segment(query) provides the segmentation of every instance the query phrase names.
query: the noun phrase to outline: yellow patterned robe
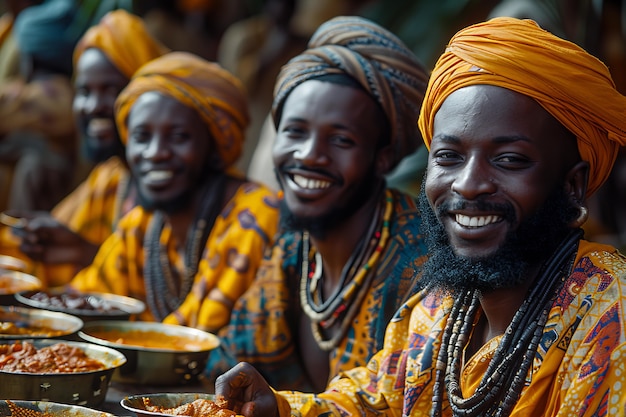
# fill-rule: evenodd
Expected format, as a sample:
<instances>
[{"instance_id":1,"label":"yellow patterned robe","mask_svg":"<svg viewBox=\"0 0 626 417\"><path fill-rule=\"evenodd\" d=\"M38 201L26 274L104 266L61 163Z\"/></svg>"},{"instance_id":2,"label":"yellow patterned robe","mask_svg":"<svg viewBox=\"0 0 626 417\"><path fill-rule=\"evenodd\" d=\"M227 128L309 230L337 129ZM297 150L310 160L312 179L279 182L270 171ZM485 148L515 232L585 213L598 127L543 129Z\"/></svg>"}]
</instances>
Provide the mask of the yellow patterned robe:
<instances>
[{"instance_id":1,"label":"yellow patterned robe","mask_svg":"<svg viewBox=\"0 0 626 417\"><path fill-rule=\"evenodd\" d=\"M216 219L206 243L196 276L191 290L178 309L164 319L164 323L179 324L211 331L215 331L227 324L233 304L252 283L266 247L271 246L278 224L278 201L273 192L263 186L246 182L238 190ZM138 206L128 213L120 222L115 232L101 247L92 265L79 273L70 283L73 288L83 291L98 291L133 297L146 302L146 291L143 274L145 261L143 246L144 238L152 217L151 213ZM179 276L184 275L184 262L180 254L181 243L176 241L169 225L165 224L161 236L161 243L165 245L170 263L177 271ZM148 309L140 316L141 320L154 321L156 317Z\"/></svg>"},{"instance_id":2,"label":"yellow patterned robe","mask_svg":"<svg viewBox=\"0 0 626 417\"><path fill-rule=\"evenodd\" d=\"M524 390L511 416L515 417L556 416L561 417L626 416L626 258L612 247L581 241L574 269L555 299ZM292 416L316 416L328 412L333 415L351 416L430 416L435 363L451 300L432 293L419 293L400 309L387 330L384 348L373 357L366 367L357 368L344 373L330 384L326 392L317 396L283 391L278 396L282 416L289 415L289 401ZM461 387L466 398L474 391L487 367L491 356L498 343L496 339L488 343L465 364L461 376ZM453 415L448 405L444 403L443 417Z\"/></svg>"}]
</instances>

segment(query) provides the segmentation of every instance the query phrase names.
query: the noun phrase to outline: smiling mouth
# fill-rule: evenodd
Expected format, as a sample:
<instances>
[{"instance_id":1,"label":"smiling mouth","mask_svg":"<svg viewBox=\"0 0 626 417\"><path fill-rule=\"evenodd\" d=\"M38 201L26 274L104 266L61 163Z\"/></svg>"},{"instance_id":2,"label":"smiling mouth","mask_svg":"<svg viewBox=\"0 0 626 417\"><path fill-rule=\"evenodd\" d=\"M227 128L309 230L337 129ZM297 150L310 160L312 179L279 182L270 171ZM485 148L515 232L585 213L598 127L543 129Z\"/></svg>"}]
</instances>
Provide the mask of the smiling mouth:
<instances>
[{"instance_id":1,"label":"smiling mouth","mask_svg":"<svg viewBox=\"0 0 626 417\"><path fill-rule=\"evenodd\" d=\"M314 190L326 189L331 186L331 182L326 181L322 180L308 178L300 175L293 175L292 179L299 187L303 189Z\"/></svg>"},{"instance_id":2,"label":"smiling mouth","mask_svg":"<svg viewBox=\"0 0 626 417\"><path fill-rule=\"evenodd\" d=\"M169 170L151 170L144 175L144 179L149 182L154 182L167 180L173 177L173 172Z\"/></svg>"},{"instance_id":3,"label":"smiling mouth","mask_svg":"<svg viewBox=\"0 0 626 417\"><path fill-rule=\"evenodd\" d=\"M455 219L458 224L464 227L481 227L496 223L498 223L504 219L500 216L495 215L481 216L468 216L460 214L456 214Z\"/></svg>"}]
</instances>

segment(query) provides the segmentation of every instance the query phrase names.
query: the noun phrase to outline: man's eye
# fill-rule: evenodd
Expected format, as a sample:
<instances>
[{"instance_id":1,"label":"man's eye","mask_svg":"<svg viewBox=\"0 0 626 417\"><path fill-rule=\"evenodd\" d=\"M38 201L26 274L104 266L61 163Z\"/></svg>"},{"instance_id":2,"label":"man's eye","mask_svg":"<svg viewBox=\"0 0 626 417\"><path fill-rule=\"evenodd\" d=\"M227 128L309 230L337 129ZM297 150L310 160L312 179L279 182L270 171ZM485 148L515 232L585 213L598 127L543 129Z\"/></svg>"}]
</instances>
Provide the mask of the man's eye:
<instances>
[{"instance_id":1,"label":"man's eye","mask_svg":"<svg viewBox=\"0 0 626 417\"><path fill-rule=\"evenodd\" d=\"M439 151L434 154L434 162L443 165L455 163L462 159L458 153L450 151Z\"/></svg>"}]
</instances>

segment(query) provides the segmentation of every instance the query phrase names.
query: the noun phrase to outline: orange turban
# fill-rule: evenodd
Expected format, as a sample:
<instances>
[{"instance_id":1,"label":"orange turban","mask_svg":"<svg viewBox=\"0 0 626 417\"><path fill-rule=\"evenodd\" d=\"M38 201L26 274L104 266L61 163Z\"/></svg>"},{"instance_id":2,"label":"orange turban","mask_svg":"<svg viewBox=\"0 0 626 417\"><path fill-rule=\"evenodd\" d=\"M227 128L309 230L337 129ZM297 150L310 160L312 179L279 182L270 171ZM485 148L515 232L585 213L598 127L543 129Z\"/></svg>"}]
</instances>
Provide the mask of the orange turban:
<instances>
[{"instance_id":1,"label":"orange turban","mask_svg":"<svg viewBox=\"0 0 626 417\"><path fill-rule=\"evenodd\" d=\"M329 74L345 74L357 81L372 98L378 102L387 116L391 129L389 135L395 163L416 150L421 143L419 131L415 126L415 121L418 116L428 79L428 74L413 52L406 47L402 41L393 34L379 25L364 18L353 16L340 16L332 19L321 25L310 39L307 50L290 60L282 69L276 81L272 111L275 124L278 124L282 107L286 99L293 89L305 81Z\"/></svg>"},{"instance_id":2,"label":"orange turban","mask_svg":"<svg viewBox=\"0 0 626 417\"><path fill-rule=\"evenodd\" d=\"M591 165L587 195L593 194L608 177L618 152L619 145L626 145L626 98L617 91L607 68L602 62L571 42L561 39L542 29L534 21L504 17L471 26L458 32L450 41L444 53L439 59L431 76L418 123L428 148L433 137L433 122L435 114L443 102L452 92L466 86L484 84L499 86L531 97L576 136L580 156Z\"/></svg>"},{"instance_id":3,"label":"orange turban","mask_svg":"<svg viewBox=\"0 0 626 417\"><path fill-rule=\"evenodd\" d=\"M110 60L114 66L130 79L134 72L144 64L170 51L149 34L141 18L121 9L105 14L98 24L90 28L80 40L74 50L74 66L82 54L86 49L93 48L101 50Z\"/></svg>"},{"instance_id":4,"label":"orange turban","mask_svg":"<svg viewBox=\"0 0 626 417\"><path fill-rule=\"evenodd\" d=\"M216 63L210 62L186 52L171 52L146 64L136 72L127 86L119 95L115 103L116 121L122 142L127 143L127 118L133 105L139 96L147 92L157 92L173 98L187 106L196 110L207 125L222 160L226 166L232 165L241 154L245 130L249 122L247 97L240 81L234 76Z\"/></svg>"}]
</instances>

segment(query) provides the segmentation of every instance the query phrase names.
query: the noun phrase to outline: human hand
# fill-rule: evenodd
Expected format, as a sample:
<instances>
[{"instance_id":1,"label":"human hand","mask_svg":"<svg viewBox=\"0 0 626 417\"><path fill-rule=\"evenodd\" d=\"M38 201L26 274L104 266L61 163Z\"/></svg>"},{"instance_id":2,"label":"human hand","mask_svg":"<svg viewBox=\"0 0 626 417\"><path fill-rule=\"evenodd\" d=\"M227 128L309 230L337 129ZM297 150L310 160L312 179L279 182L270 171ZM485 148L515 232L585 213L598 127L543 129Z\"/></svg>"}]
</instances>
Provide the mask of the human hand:
<instances>
[{"instance_id":1,"label":"human hand","mask_svg":"<svg viewBox=\"0 0 626 417\"><path fill-rule=\"evenodd\" d=\"M249 363L241 362L222 375L218 377L215 383L215 390L216 398L223 398L226 402L226 407L234 411L247 417L278 417L279 413L276 398L272 389L258 371Z\"/></svg>"},{"instance_id":2,"label":"human hand","mask_svg":"<svg viewBox=\"0 0 626 417\"><path fill-rule=\"evenodd\" d=\"M36 212L18 213L9 213L16 218L20 218L19 229L19 235L22 239L20 250L34 260L52 264L71 263L84 267L90 265L99 247L87 241L54 218L47 212Z\"/></svg>"}]
</instances>

